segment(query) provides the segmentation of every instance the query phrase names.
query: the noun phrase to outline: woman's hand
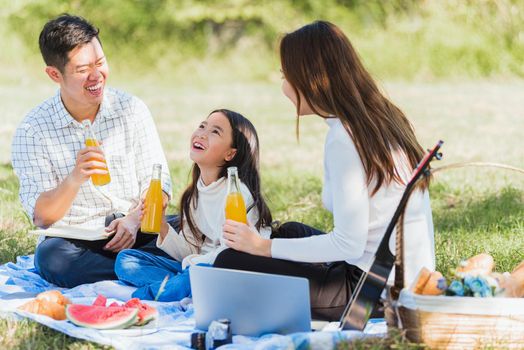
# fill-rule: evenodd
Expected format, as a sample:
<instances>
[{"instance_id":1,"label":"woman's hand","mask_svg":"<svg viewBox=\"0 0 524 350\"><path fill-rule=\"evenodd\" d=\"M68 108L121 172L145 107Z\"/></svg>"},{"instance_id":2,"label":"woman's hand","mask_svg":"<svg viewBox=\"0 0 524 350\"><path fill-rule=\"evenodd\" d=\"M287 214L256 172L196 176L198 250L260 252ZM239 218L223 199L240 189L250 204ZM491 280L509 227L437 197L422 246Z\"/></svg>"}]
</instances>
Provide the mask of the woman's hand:
<instances>
[{"instance_id":1,"label":"woman's hand","mask_svg":"<svg viewBox=\"0 0 524 350\"><path fill-rule=\"evenodd\" d=\"M227 246L236 250L255 255L271 257L271 240L262 238L253 226L249 226L245 224L231 220L226 220L223 226L223 237Z\"/></svg>"}]
</instances>

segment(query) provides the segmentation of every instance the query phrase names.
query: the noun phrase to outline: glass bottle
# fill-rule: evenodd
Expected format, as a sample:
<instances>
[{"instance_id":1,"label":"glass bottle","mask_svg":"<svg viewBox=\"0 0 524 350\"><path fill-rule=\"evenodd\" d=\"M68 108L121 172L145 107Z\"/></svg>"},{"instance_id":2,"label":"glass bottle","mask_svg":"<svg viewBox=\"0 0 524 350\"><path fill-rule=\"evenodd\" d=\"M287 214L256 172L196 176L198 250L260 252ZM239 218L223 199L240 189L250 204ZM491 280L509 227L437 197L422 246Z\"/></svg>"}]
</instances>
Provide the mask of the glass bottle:
<instances>
[{"instance_id":1,"label":"glass bottle","mask_svg":"<svg viewBox=\"0 0 524 350\"><path fill-rule=\"evenodd\" d=\"M145 213L141 223L141 232L148 233L156 233L160 232L161 225L162 221L163 203L161 180L162 164L154 164L153 167L152 176L148 190L145 199Z\"/></svg>"},{"instance_id":2,"label":"glass bottle","mask_svg":"<svg viewBox=\"0 0 524 350\"><path fill-rule=\"evenodd\" d=\"M96 138L93 130L92 125L90 120L87 119L82 121L83 129L84 127L85 141L85 147L96 147L102 149L99 143ZM103 186L111 182L111 178L109 172L105 158L102 162L106 164L105 168L98 168L103 169L108 171L108 173L104 174L95 174L91 175L91 180L94 185L99 186ZM94 158L90 160L95 160Z\"/></svg>"},{"instance_id":3,"label":"glass bottle","mask_svg":"<svg viewBox=\"0 0 524 350\"><path fill-rule=\"evenodd\" d=\"M228 219L247 224L247 217L245 203L242 195L240 189L240 181L238 175L238 171L237 167L228 167L228 176L227 195L225 209L225 215L226 219Z\"/></svg>"}]
</instances>

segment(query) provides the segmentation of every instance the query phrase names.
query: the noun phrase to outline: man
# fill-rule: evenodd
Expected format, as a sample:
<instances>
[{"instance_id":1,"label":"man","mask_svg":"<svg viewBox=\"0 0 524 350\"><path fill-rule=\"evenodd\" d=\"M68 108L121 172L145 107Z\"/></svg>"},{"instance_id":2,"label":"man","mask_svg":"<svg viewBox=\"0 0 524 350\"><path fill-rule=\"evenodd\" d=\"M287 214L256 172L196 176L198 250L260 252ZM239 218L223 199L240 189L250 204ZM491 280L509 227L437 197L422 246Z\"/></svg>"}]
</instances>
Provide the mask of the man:
<instances>
[{"instance_id":1,"label":"man","mask_svg":"<svg viewBox=\"0 0 524 350\"><path fill-rule=\"evenodd\" d=\"M162 164L163 196L166 205L172 188L166 160L151 114L145 104L136 97L106 87L109 70L97 29L83 18L65 14L46 23L39 37L39 46L46 65L46 74L61 87L56 95L39 105L28 114L16 130L12 146L13 167L20 181L20 199L28 215L39 228L54 225L81 225L87 227L101 227L113 218L129 211L133 204L148 189L153 163ZM115 219L108 228L116 233L109 240L92 242L51 237L41 239L35 253L35 265L41 275L48 281L64 287L72 287L80 284L116 278L113 269L116 252L132 247L162 254L155 244L155 236L142 234L137 227L124 218ZM87 119L91 121L98 140L102 143L103 151L98 147L85 147L85 137L82 122ZM92 174L106 174L108 166L112 182L102 187L94 186L90 178ZM136 208L133 215L140 215Z\"/></svg>"}]
</instances>

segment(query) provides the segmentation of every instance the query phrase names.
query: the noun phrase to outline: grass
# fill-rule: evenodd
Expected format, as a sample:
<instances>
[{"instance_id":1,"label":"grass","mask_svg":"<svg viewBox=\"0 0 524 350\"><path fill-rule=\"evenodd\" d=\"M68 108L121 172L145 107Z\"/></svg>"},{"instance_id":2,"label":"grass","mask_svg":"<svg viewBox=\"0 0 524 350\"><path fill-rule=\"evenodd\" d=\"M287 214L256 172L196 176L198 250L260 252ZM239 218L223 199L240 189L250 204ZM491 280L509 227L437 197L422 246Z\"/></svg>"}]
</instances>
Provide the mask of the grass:
<instances>
[{"instance_id":1,"label":"grass","mask_svg":"<svg viewBox=\"0 0 524 350\"><path fill-rule=\"evenodd\" d=\"M262 173L264 189L275 218L284 221L295 219L328 231L331 227L331 215L321 208L323 141L327 127L320 118L308 117L301 119L300 144L294 136L294 108L280 93L279 82L261 83L216 82L207 84L196 84L183 80L175 82L162 80L159 76L121 78L117 70L112 85L140 96L152 110L170 166L176 198L187 183L190 165L188 158L188 139L193 129L213 108L226 107L243 113L253 121L258 130L261 142ZM496 161L524 168L522 131L524 83L520 81L501 82L493 81L425 84L388 82L384 85L391 97L409 116L423 145L430 147L439 137L445 140L443 165L459 161ZM524 175L505 171L482 169L461 169L437 175L431 187L432 203L436 235L437 268L444 273L463 259L484 250L494 255L499 271L510 270L524 258ZM0 212L0 263L12 261L19 255L29 254L34 251L35 238L25 235L30 225L17 199L18 183L10 165L10 141L17 124L28 111L56 90L41 74L16 79L9 76L0 79L0 102L5 111L0 129ZM99 345L77 340L31 322L23 321L0 320L0 349L102 349ZM384 340L368 341L340 345L340 349L352 346L364 349L400 348L409 349L419 347L403 340L397 333ZM170 210L177 211L174 204Z\"/></svg>"}]
</instances>

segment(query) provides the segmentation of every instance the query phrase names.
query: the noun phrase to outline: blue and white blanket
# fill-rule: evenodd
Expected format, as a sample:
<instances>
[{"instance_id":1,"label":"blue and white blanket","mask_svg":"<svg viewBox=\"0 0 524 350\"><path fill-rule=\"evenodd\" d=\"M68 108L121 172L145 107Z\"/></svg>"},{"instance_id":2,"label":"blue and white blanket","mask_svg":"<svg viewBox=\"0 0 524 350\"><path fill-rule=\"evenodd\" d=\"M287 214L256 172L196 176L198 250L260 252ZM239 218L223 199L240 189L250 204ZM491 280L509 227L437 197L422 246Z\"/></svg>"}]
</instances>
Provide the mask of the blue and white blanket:
<instances>
[{"instance_id":1,"label":"blue and white blanket","mask_svg":"<svg viewBox=\"0 0 524 350\"><path fill-rule=\"evenodd\" d=\"M102 331L79 327L67 321L57 321L45 316L18 311L17 307L31 299L29 295L18 294L19 298L5 299L7 295L16 296L11 293L37 293L52 289L58 289L74 303L85 304L91 304L98 294L102 294L111 299L122 301L129 300L135 288L123 285L116 281L106 281L83 285L70 289L59 288L43 280L36 272L33 261L33 256L18 257L16 264L10 263L0 266L0 317L18 319L26 317L70 336L112 346L118 349L132 350L137 349L184 349L190 347L190 335L195 329L195 325L191 300L187 298L179 302L163 303L149 303L158 309L159 313L158 319L143 327L120 330L110 330ZM333 349L337 343L344 340L366 336L384 336L386 332L385 322L381 319L370 321L364 332L347 331L339 332L320 332L298 333L287 335L270 334L257 338L238 336L234 336L233 343L222 347L226 349L254 349Z\"/></svg>"}]
</instances>

